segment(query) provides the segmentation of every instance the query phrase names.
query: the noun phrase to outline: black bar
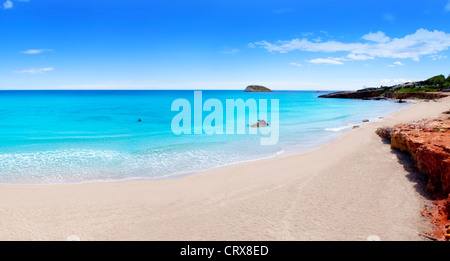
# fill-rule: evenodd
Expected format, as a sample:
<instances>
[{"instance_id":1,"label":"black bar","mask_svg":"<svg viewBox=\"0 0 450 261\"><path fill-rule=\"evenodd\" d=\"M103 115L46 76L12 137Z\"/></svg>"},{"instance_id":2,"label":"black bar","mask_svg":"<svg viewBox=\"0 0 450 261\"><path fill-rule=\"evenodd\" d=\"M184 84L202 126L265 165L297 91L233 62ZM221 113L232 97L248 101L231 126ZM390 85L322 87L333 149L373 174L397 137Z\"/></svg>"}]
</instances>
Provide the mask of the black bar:
<instances>
[{"instance_id":1,"label":"black bar","mask_svg":"<svg viewBox=\"0 0 450 261\"><path fill-rule=\"evenodd\" d=\"M75 258L89 259L97 257L103 260L107 257L115 259L119 258L129 260L162 260L156 257L172 258L176 260L192 259L197 260L225 260L246 259L271 260L275 259L282 260L313 260L326 258L331 260L355 258L359 260L377 259L384 260L391 259L393 254L399 255L405 258L415 258L425 253L428 260L436 255L436 258L444 253L449 254L450 242L325 242L267 241L194 241L190 242L184 241L156 242L96 242L0 242L0 250L5 257L9 251L16 259L27 256L38 257L51 257L61 260L67 259L69 256ZM281 259L281 257L290 257Z\"/></svg>"}]
</instances>

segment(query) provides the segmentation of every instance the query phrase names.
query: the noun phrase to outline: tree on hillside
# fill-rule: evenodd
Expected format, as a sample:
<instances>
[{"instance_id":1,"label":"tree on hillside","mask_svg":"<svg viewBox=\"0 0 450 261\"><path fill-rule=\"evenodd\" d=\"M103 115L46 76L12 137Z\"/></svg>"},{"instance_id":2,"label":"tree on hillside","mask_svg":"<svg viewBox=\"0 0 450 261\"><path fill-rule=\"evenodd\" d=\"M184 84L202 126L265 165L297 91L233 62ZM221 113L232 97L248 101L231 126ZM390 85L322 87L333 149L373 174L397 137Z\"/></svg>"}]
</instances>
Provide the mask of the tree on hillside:
<instances>
[{"instance_id":1,"label":"tree on hillside","mask_svg":"<svg viewBox=\"0 0 450 261\"><path fill-rule=\"evenodd\" d=\"M446 81L446 80L445 76L441 74L430 78L424 81L425 84L428 85L443 85Z\"/></svg>"}]
</instances>

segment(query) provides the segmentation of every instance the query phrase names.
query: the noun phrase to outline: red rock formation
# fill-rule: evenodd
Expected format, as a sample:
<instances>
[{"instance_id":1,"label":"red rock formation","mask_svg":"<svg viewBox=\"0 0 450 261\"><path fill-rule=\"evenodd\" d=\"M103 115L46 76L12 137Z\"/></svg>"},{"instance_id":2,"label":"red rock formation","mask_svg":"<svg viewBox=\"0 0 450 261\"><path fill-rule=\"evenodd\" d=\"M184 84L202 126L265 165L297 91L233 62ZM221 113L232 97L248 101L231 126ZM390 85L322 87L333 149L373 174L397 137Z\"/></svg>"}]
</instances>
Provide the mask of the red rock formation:
<instances>
[{"instance_id":1,"label":"red rock formation","mask_svg":"<svg viewBox=\"0 0 450 261\"><path fill-rule=\"evenodd\" d=\"M394 128L380 128L375 132L381 137L390 139L392 148L398 149L404 151L409 152L414 160L418 170L428 176L427 190L436 200L434 203L435 207L429 207L423 211L423 215L429 217L433 224L440 228L440 232L435 232L434 235L441 239L450 238L450 230L447 228L450 224L448 219L450 208L450 117L419 121L396 125Z\"/></svg>"},{"instance_id":2,"label":"red rock formation","mask_svg":"<svg viewBox=\"0 0 450 261\"><path fill-rule=\"evenodd\" d=\"M448 220L449 216L449 210L448 205L450 199L437 200L433 201L432 204L425 206L421 213L425 217L427 217L430 221L436 228L435 230L430 233L427 233L430 237L438 240L442 240L446 239L446 235L450 235L450 221Z\"/></svg>"}]
</instances>

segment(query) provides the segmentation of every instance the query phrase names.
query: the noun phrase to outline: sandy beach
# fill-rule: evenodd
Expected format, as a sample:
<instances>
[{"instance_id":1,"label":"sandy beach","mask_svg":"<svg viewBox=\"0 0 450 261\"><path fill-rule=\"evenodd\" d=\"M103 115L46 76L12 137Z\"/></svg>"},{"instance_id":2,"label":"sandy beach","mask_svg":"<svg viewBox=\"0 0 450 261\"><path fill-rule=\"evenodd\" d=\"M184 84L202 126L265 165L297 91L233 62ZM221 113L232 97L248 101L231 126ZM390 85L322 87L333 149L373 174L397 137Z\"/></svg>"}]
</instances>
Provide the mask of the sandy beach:
<instances>
[{"instance_id":1,"label":"sandy beach","mask_svg":"<svg viewBox=\"0 0 450 261\"><path fill-rule=\"evenodd\" d=\"M237 165L175 179L108 183L65 184L51 185L0 185L0 240L66 240L68 236L75 235L82 240L297 240L367 240L368 236L376 235L382 240L425 240L418 234L429 228L429 222L419 214L427 200L423 187L425 179L414 170L408 155L394 151L375 134L376 128L414 120L439 116L450 107L450 97L434 102L419 102L380 121L367 123L332 142L310 152Z\"/></svg>"}]
</instances>

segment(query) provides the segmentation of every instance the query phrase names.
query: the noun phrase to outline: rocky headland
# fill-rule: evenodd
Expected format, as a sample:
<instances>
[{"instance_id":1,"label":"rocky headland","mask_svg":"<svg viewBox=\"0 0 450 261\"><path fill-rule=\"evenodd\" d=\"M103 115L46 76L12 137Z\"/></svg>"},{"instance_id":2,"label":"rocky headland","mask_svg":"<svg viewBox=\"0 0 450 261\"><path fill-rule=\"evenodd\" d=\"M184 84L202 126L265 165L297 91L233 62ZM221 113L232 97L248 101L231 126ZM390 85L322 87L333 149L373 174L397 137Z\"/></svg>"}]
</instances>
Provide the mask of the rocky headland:
<instances>
[{"instance_id":1,"label":"rocky headland","mask_svg":"<svg viewBox=\"0 0 450 261\"><path fill-rule=\"evenodd\" d=\"M384 88L376 88L378 89L370 90L349 91L335 92L318 96L320 98L338 98L355 99L372 100L395 99L401 100L402 99L406 99L413 98L430 100L439 99L447 96L448 95L443 93L425 92L397 92Z\"/></svg>"},{"instance_id":2,"label":"rocky headland","mask_svg":"<svg viewBox=\"0 0 450 261\"><path fill-rule=\"evenodd\" d=\"M379 89L375 90L363 91L346 91L329 93L329 94L320 95L319 98L341 98L360 99L371 98L378 97L385 92L384 91L383 89L377 90Z\"/></svg>"},{"instance_id":3,"label":"rocky headland","mask_svg":"<svg viewBox=\"0 0 450 261\"><path fill-rule=\"evenodd\" d=\"M355 91L348 91L336 92L323 95L320 95L319 98L342 98L371 100L392 99L396 99L400 100L409 98L431 100L442 98L447 96L450 91L450 74L446 79L444 75L438 75L422 81L404 83L391 86L371 87L362 89Z\"/></svg>"},{"instance_id":4,"label":"rocky headland","mask_svg":"<svg viewBox=\"0 0 450 261\"><path fill-rule=\"evenodd\" d=\"M430 220L438 229L429 234L430 237L438 240L450 240L450 223L449 219L450 205L450 117L439 117L441 118L424 120L395 125L394 127L386 127L377 129L376 133L381 137L390 140L392 148L407 152L411 155L419 172L427 176L428 180L426 187L427 191L434 200L432 206L426 206L422 214L430 219Z\"/></svg>"}]
</instances>

